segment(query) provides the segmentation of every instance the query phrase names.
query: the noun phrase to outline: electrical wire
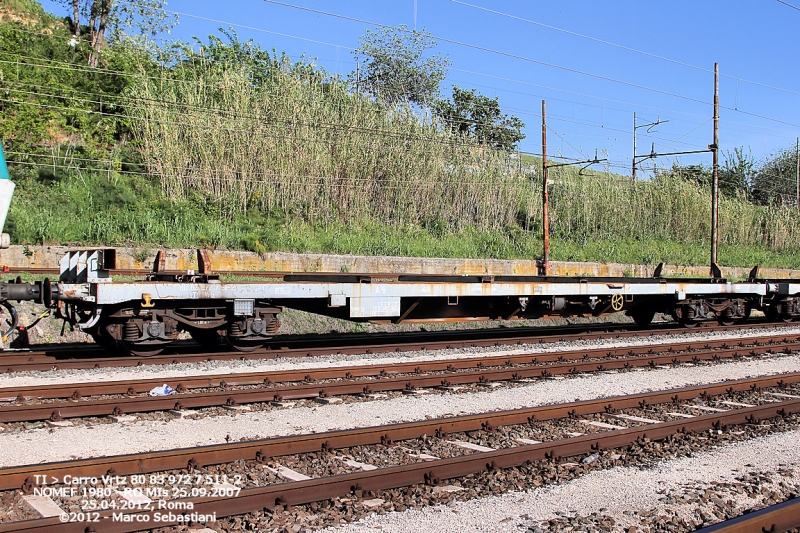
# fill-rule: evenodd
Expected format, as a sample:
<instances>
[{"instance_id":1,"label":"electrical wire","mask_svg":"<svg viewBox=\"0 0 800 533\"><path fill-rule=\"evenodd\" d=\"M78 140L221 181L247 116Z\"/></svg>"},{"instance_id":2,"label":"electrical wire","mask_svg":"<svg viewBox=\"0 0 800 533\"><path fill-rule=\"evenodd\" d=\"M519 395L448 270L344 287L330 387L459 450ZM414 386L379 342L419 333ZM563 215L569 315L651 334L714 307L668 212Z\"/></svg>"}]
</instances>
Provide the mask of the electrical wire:
<instances>
[{"instance_id":1,"label":"electrical wire","mask_svg":"<svg viewBox=\"0 0 800 533\"><path fill-rule=\"evenodd\" d=\"M679 94L626 81L561 65L546 62L515 54L438 36L431 34L432 39L468 48L544 66L623 85L701 104L711 105L710 102ZM294 5L274 0L262 0L273 4L323 15L384 28L393 28L390 26L357 18L306 7ZM412 32L408 29L399 31Z\"/></svg>"},{"instance_id":2,"label":"electrical wire","mask_svg":"<svg viewBox=\"0 0 800 533\"><path fill-rule=\"evenodd\" d=\"M793 5L783 0L777 0L778 2L791 8L796 10L800 11L800 8Z\"/></svg>"},{"instance_id":3,"label":"electrical wire","mask_svg":"<svg viewBox=\"0 0 800 533\"><path fill-rule=\"evenodd\" d=\"M129 101L156 103L194 110L211 111L234 118L251 118L262 122L298 125L315 128L320 127L353 131L376 133L402 138L415 137L410 134L393 132L385 130L333 123L317 122L313 124L297 121L270 119L244 114L234 114L228 110L218 108L150 98L132 95L121 97L96 92L71 90L70 92L84 94L100 98L100 100L81 98L84 102L100 106L105 105L123 105ZM579 125L611 131L630 134L630 131L593 123L571 120L558 115L550 115L551 120ZM36 96L77 99L74 94L59 95L37 91L21 91L13 89L21 93ZM493 125L494 123L469 119L460 116L442 115L446 119L454 119L475 125ZM6 80L10 83L48 89L53 89L52 86L12 80ZM541 113L506 108L508 110L541 118ZM658 140L669 141L665 138L651 137ZM690 146L698 146L686 143L681 143ZM115 101L116 97L120 101ZM125 118L121 114L120 118Z\"/></svg>"},{"instance_id":4,"label":"electrical wire","mask_svg":"<svg viewBox=\"0 0 800 533\"><path fill-rule=\"evenodd\" d=\"M451 2L527 23L570 35L596 42L664 61L707 73L713 73L713 70L670 58L601 39L528 19L519 16L472 4L459 0L450 0ZM721 74L721 76L729 79L795 95L800 95L800 92L793 90L766 84L731 75ZM782 0L778 1L795 9L800 9Z\"/></svg>"},{"instance_id":5,"label":"electrical wire","mask_svg":"<svg viewBox=\"0 0 800 533\"><path fill-rule=\"evenodd\" d=\"M767 120L771 120L779 122L787 125L794 126L798 126L789 122L781 121L764 116L736 109L732 109L735 111L744 113L759 118ZM293 6L280 2L276 2L272 0L266 0L266 1L289 7L294 7L299 9L303 9L307 10L307 8L303 8L298 6ZM326 45L341 47L341 45L335 45L331 43L326 43L321 41L317 41L311 40L311 41ZM591 127L599 127L597 125L587 123L573 122L575 123L585 125ZM288 37L297 38L304 40L309 40L301 37L293 36L286 34L282 34ZM474 45L470 45L466 43L453 42L456 44L467 46L474 47ZM670 143L671 144L677 142L689 134L686 134L675 140ZM214 22L225 23L225 21L221 21L214 19L206 19ZM260 28L246 27L250 29L262 31ZM339 16L339 15L328 13L322 13L332 16ZM553 116L552 119L555 120L561 120L560 118ZM195 16L185 13L181 13L185 16ZM496 53L504 53L493 50L487 50ZM269 31L271 30L262 30L269 33L278 33ZM599 126L605 129L611 129L604 126ZM567 140L563 138L561 139L569 144ZM474 121L471 122L478 124L480 122ZM626 132L623 130L616 130L622 132ZM619 82L622 80L612 80ZM338 124L334 127L340 127ZM196 17L199 18L206 18L204 17ZM523 58L520 56L521 59L527 59ZM349 47L343 47L349 49ZM730 109L729 107L724 109ZM311 127L317 127L315 125ZM343 17L346 18L351 18L349 17ZM476 74L481 74L479 73L473 73ZM680 143L683 144L688 144L686 143ZM311 11L316 11L315 9ZM367 22L366 20L362 22ZM575 149L574 147L571 148Z\"/></svg>"},{"instance_id":6,"label":"electrical wire","mask_svg":"<svg viewBox=\"0 0 800 533\"><path fill-rule=\"evenodd\" d=\"M442 37L431 34L431 38L444 42L473 49L553 68L623 85L705 105L712 105L712 103L692 97L617 79L602 75L583 71L560 65L546 62L523 56ZM393 28L390 26L362 19L302 6L290 4L276 0L262 0L269 3L277 5L355 22L385 28ZM743 111L741 109L724 106L719 106L724 109L791 126L800 128L800 125L778 119ZM394 28L400 31L411 32L411 30Z\"/></svg>"},{"instance_id":7,"label":"electrical wire","mask_svg":"<svg viewBox=\"0 0 800 533\"><path fill-rule=\"evenodd\" d=\"M363 189L364 184L376 184L382 188L397 189L405 188L410 184L439 185L447 183L468 186L485 186L489 188L505 188L509 183L487 180L450 180L445 178L441 180L419 179L410 180L404 179L359 178L279 173L261 173L257 172L237 173L238 177L210 176L200 176L193 174L171 174L160 172L140 172L128 170L99 168L90 166L81 166L70 163L56 166L68 170L78 170L100 172L106 172L123 175L152 178L156 177L172 180L243 183L277 185L293 185L300 181L310 185ZM48 168L53 168L54 164L20 160L6 160L10 164L23 165ZM81 161L85 163L119 163L111 161L97 160L87 158L65 158L65 161ZM13 151L7 152L16 156L53 158L47 154L36 154ZM529 181L523 176L519 176L520 183ZM249 176L260 176L259 180ZM193 171L185 168L183 172Z\"/></svg>"},{"instance_id":8,"label":"electrical wire","mask_svg":"<svg viewBox=\"0 0 800 533\"><path fill-rule=\"evenodd\" d=\"M389 27L389 26L371 22L342 15L314 10L310 8L277 2L273 0L265 0L265 1L288 7L309 11L316 12L330 16L336 17L363 23L376 25L382 27ZM765 120L783 124L795 127L800 127L798 125L763 115L758 114L741 110L736 107L732 108L725 106L720 106L724 109L742 113L751 116ZM279 34L280 33L269 30L223 21L175 11L171 11L171 12L185 16L194 17L211 21L247 28L256 31L261 31L267 33ZM663 108L659 108L627 102L613 100L595 96L582 94L555 88L539 86L551 90L574 94L586 97L600 99L606 101L621 103L627 105L637 106L659 110L664 110ZM280 34L281 35L290 38L315 42L325 45L352 50L352 48L346 46L309 39L303 37L287 34ZM788 90L737 77L723 74L723 76L743 82L756 84L768 88L793 92ZM517 83L527 83L522 81L504 78L481 73L466 71L462 70L462 72L470 73L476 75L492 77ZM729 123L741 125L749 127L758 127L764 129L769 129L762 126L759 126L731 121L725 121ZM442 38L438 39L465 46L473 46L466 43L461 43L453 41L448 41ZM691 114L680 111L667 109L667 111L675 113L693 115ZM580 105L588 105L578 102L571 102ZM708 71L708 70L701 67L692 67ZM121 75L128 75L130 74L120 72ZM504 52L492 51L493 52L504 54ZM620 80L614 80L623 83L627 83ZM697 102L708 104L708 102L703 102L699 101ZM467 5L470 5L463 2L458 2ZM86 70L86 72L92 72L92 70ZM688 98L680 95L678 95L679 97ZM702 116L694 115L703 118ZM529 84L535 86L535 84ZM21 31L25 30L17 30ZM200 58L192 58L196 59ZM452 69L456 70L460 69Z\"/></svg>"}]
</instances>

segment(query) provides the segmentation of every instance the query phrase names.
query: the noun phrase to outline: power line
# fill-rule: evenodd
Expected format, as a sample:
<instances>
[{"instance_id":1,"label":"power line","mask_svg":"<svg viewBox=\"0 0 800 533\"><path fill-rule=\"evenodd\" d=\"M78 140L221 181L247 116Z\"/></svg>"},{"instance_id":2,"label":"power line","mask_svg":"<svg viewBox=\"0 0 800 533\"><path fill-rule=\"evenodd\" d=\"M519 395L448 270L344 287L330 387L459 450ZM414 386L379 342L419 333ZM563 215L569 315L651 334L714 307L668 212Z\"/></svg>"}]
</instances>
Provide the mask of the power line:
<instances>
[{"instance_id":1,"label":"power line","mask_svg":"<svg viewBox=\"0 0 800 533\"><path fill-rule=\"evenodd\" d=\"M264 119L263 117L246 114L236 114L227 109L223 109L200 105L131 95L124 97L89 91L72 90L66 91L70 94L56 94L39 91L34 92L12 89L20 93L34 96L60 98L68 97L80 99L87 103L99 106L108 105L125 105L131 101L164 104L192 110L210 111L233 118L250 118L262 122L300 125L314 128L323 127L333 129L346 129L350 131L354 131L378 133L393 137L406 138L428 138L374 128L367 128L356 126L322 122L318 121L312 124L300 121L272 119ZM630 133L626 130L617 129L602 125L568 119L554 114L552 120L622 133ZM9 83L53 90L52 86L13 80L8 80ZM456 118L460 121L478 125L489 125L493 123L451 116L444 116L443 118ZM98 97L100 100L76 97L74 93L78 93ZM508 109L537 117L541 115L525 110ZM657 140L669 141L670 140L657 137L651 137ZM40 65L44 68L52 68L52 65ZM113 115L122 118L126 115Z\"/></svg>"},{"instance_id":2,"label":"power line","mask_svg":"<svg viewBox=\"0 0 800 533\"><path fill-rule=\"evenodd\" d=\"M442 37L431 35L431 37L440 41L468 48L486 52L557 69L623 85L705 105L712 105L712 103L695 98L605 76L599 74L591 73L556 64L546 62L527 57ZM411 29L395 28L387 25L366 20L307 7L290 4L274 0L263 0L266 2L281 6L300 10L359 23L371 25L383 28L391 28L411 34ZM800 128L800 125L745 111L735 108L719 106L723 109L750 115L755 117L780 123Z\"/></svg>"},{"instance_id":3,"label":"power line","mask_svg":"<svg viewBox=\"0 0 800 533\"><path fill-rule=\"evenodd\" d=\"M634 108L642 108L704 119L708 116L683 111L618 100L541 85L521 80L455 68L451 68L451 70L523 85L545 89L588 98L630 106ZM721 118L721 122L776 132L789 133L795 137L796 130L783 130L778 128L752 124ZM548 101L552 100L577 105L620 112L629 112L630 110L604 106L571 100L547 97ZM474 85L510 93L532 96L545 99L544 95L479 84L469 82ZM750 132L733 128L726 128L726 131L733 131L746 133ZM767 133L760 134L783 139L783 136ZM672 117L672 120L691 122L685 119ZM535 116L541 116L534 113L530 113ZM625 133L632 133L625 129Z\"/></svg>"},{"instance_id":4,"label":"power line","mask_svg":"<svg viewBox=\"0 0 800 533\"><path fill-rule=\"evenodd\" d=\"M353 48L342 45L335 44L308 38L292 35L251 26L235 23L220 20L181 12L175 11L169 11L181 16L193 18L246 29L289 38L292 38L308 42L350 50L354 50Z\"/></svg>"},{"instance_id":5,"label":"power line","mask_svg":"<svg viewBox=\"0 0 800 533\"><path fill-rule=\"evenodd\" d=\"M589 98L593 98L605 101L614 102L637 107L641 107L702 118L705 118L705 116L674 110L615 100L551 87L543 86L518 80L471 71L459 69L453 69L451 70L508 81L566 93ZM219 20L173 11L173 13L189 16L221 23L229 24L267 33L271 33L278 34L278 32L273 32L270 30L237 24ZM725 109L743 113L757 118L780 123L792 126L796 126L794 124L769 117L749 112L739 110L738 108L732 108L721 106ZM302 40L310 41L339 48L353 49L342 45L340 45L312 40L306 38L288 34L279 34L287 37ZM107 69L82 69L83 72L93 72L99 70L105 73L115 73L125 76L136 76L131 74ZM769 129L762 126L757 126L749 124L725 120L726 123L742 125L748 127L758 127L764 129ZM192 61L211 61L205 58L192 57ZM567 100L562 100L570 103L589 106L589 104ZM180 80L176 79L175 81L190 83L185 80ZM151 79L158 79L151 77L147 77ZM289 4L280 4L284 6ZM786 132L790 134L795 132Z\"/></svg>"},{"instance_id":6,"label":"power line","mask_svg":"<svg viewBox=\"0 0 800 533\"><path fill-rule=\"evenodd\" d=\"M787 6L793 9L800 11L800 8L793 5L783 0L777 0L778 2Z\"/></svg>"},{"instance_id":7,"label":"power line","mask_svg":"<svg viewBox=\"0 0 800 533\"><path fill-rule=\"evenodd\" d=\"M792 126L797 126L791 123L782 121L753 113L743 111L736 109L733 111L741 112L761 119L770 120L778 122ZM608 130L613 131L618 131L623 133L627 133L623 130L614 130L611 128L607 128L603 125L604 126L598 126L594 124L587 123L585 122L571 121L564 119L557 119L566 122L571 122L576 124L585 125L591 127L597 127ZM330 43L325 43L321 41L313 41L322 44L333 46L341 46L339 45L334 45ZM309 40L304 38L295 36L291 36L287 34L282 34L289 37L296 38L304 40ZM671 142L677 142L681 139L687 135L685 135L675 140ZM100 69L106 72L114 72L107 69ZM268 33L277 33L275 32L271 32L268 30L262 30ZM247 27L252 29L261 30L260 28ZM90 72L96 72L96 70L84 70ZM160 78L149 77L147 78L154 79L158 79ZM469 121L475 123L482 123L477 121ZM288 5L286 4L282 4L279 2L272 2L277 3L283 5ZM576 102L572 102L580 105L582 103ZM317 127L317 125L309 125L312 127ZM207 19L209 20L216 21L216 19ZM625 103L631 105L637 105L635 104ZM340 127L340 125L335 125L335 127ZM219 21L217 22L226 23L223 21ZM186 81L184 80L174 80L177 81ZM674 111L677 113L681 113L682 112ZM192 15L185 14L184 15L190 16ZM198 58L204 60L206 58ZM119 73L124 75L127 73ZM482 75L479 73L473 73L476 74ZM667 141L667 138L662 140ZM464 45L467 46L473 46L471 45ZM198 18L204 18L203 16ZM724 109L730 109L729 107ZM680 144L686 144L685 142ZM295 6L289 6L292 7L297 7ZM197 57L193 59L198 59ZM134 118L139 118L138 116ZM398 135L397 133L393 135ZM748 126L750 125L744 124ZM108 95L102 95L107 96Z\"/></svg>"},{"instance_id":8,"label":"power line","mask_svg":"<svg viewBox=\"0 0 800 533\"><path fill-rule=\"evenodd\" d=\"M10 155L26 157L40 157L50 159L54 162L42 163L33 161L13 160L8 160L7 163L50 168L62 168L78 170L101 172L112 172L118 174L145 177L160 177L168 179L182 179L194 181L216 181L273 184L293 184L286 179L301 179L313 185L319 182L354 182L352 183L324 183L329 186L354 187L362 188L364 183L372 183L379 184L384 188L391 188L384 184L440 184L448 179L437 180L425 179L397 179L375 178L343 177L301 174L291 174L276 172L234 172L237 177L226 177L217 175L207 176L201 176L193 174L183 174L184 172L205 171L203 167L195 169L190 168L180 169L176 167L164 167L182 173L177 175L154 171L148 172L140 172L127 170L74 165L72 161L79 161L85 163L96 163L111 166L120 161L73 157L68 155L58 156L47 154L37 154L10 150L5 153ZM491 180L459 180L453 183L461 185L495 185L500 188L504 187L508 184ZM520 183L529 183L525 178L519 177ZM64 163L60 165L54 163L58 158ZM256 176L262 179L255 179L247 176Z\"/></svg>"},{"instance_id":9,"label":"power line","mask_svg":"<svg viewBox=\"0 0 800 533\"><path fill-rule=\"evenodd\" d=\"M713 73L713 70L645 51L640 50L627 46L557 27L511 14L472 4L459 0L450 0L451 2L516 20L592 41L650 57L707 73ZM722 76L734 80L796 95L800 95L800 92L770 85L730 75L721 74ZM800 9L782 0L777 1L795 9L800 10Z\"/></svg>"},{"instance_id":10,"label":"power line","mask_svg":"<svg viewBox=\"0 0 800 533\"><path fill-rule=\"evenodd\" d=\"M711 103L691 97L609 77L576 69L523 56L442 37L431 35L434 39L456 45L524 61L594 78L660 94L710 106ZM296 5L289 4L275 0L263 0L269 3L350 21L385 28L393 28L390 26L357 18ZM412 30L401 30L411 34Z\"/></svg>"},{"instance_id":11,"label":"power line","mask_svg":"<svg viewBox=\"0 0 800 533\"><path fill-rule=\"evenodd\" d=\"M191 110L210 111L232 119L250 119L252 123L263 124L263 123L302 126L315 129L329 129L339 133L346 132L377 133L387 137L402 140L415 139L421 141L454 146L476 146L476 142L464 142L462 138L436 139L434 135L421 135L346 124L321 122L309 123L302 121L270 118L246 114L237 114L228 110L173 101L167 101L134 96L129 96L130 101L154 103L186 108L187 112ZM68 98L101 107L101 111L55 106L48 106L34 102L7 100L12 103L59 109L75 110L123 119L128 118L145 121L150 119L136 115L102 112L102 105L111 106L115 105L124 106L127 102L121 96L119 102L115 102L113 97L99 93L83 91L74 91L81 93L100 97L102 100L94 100L70 94L66 95L21 90L12 88L11 91L32 96L56 98ZM454 118L477 125L491 125L491 123L447 115L445 118ZM275 137L296 140L321 141L318 139L304 139L294 136L283 136L274 134ZM23 82L9 81L13 83L51 89L53 87ZM191 126L184 122L161 121L156 121L161 124ZM224 131L242 132L245 131L225 127L218 127ZM183 116L204 119L206 115L189 114ZM484 146L485 149L500 152L499 149ZM110 98L104 102L103 97ZM587 122L586 126L593 126Z\"/></svg>"},{"instance_id":12,"label":"power line","mask_svg":"<svg viewBox=\"0 0 800 533\"><path fill-rule=\"evenodd\" d=\"M350 47L315 40L293 35L276 32L270 30L223 21L175 11L170 11L177 14L235 26L243 27L251 30L274 34L296 39L318 43L319 44L352 50ZM272 0L264 0L268 2L284 6L327 15L344 19L388 28L389 26L360 19L312 9L300 6L296 6ZM699 116L675 110L667 110L650 106L635 104L629 102L617 101L600 97L567 91L560 89L544 87L533 84L528 84L530 85L573 94L586 97L593 98L620 103L627 105L649 108L659 110L659 109L675 113L684 114L692 116ZM745 114L757 118L796 127L800 127L796 124L751 112L744 111L737 108L732 108L725 106L720 106L724 109ZM435 37L443 41L459 45L483 50L504 55L508 55L519 59L528 60L530 58L525 58L521 56L514 56L504 52L487 49L464 43L443 38ZM723 76L740 81L754 84L773 89L799 94L788 90L733 76L723 75ZM641 88L679 97L680 98L692 100L701 103L708 103L681 95L675 95L671 93L664 92L657 89L652 89L642 86ZM504 78L481 73L466 71L461 71L477 75L486 76L518 83L527 83L522 81ZM627 48L623 46L575 33L576 35L581 36L616 46ZM757 127L764 128L761 126L756 126L748 124L731 121L724 121L728 123L737 124L749 127ZM452 1L480 9L486 9L479 6L473 6L457 0ZM687 66L710 72L710 70L687 64ZM626 84L629 82L607 78L611 81ZM114 72L106 69L95 69L95 71ZM569 33L574 33L567 30L563 30L553 27L555 29ZM557 65L550 65L556 68L568 68ZM642 52L634 49L630 49L645 54L653 55L646 52ZM670 61L674 61L682 64L684 63L666 58L662 58ZM576 103L580 105L589 105L579 102L567 102ZM575 71L580 73L592 76L592 74ZM126 73L118 72L121 75L131 75ZM192 58L192 60L199 60L205 58ZM513 15L506 15L515 18L520 18ZM83 70L86 72L94 72L91 70ZM539 61L531 59L529 60L535 62ZM534 21L529 22L539 24ZM35 32L25 32L29 34ZM47 35L37 33L37 35ZM26 30L17 30L21 32ZM659 58L662 56L654 56ZM504 15L503 13L497 12L498 13Z\"/></svg>"},{"instance_id":13,"label":"power line","mask_svg":"<svg viewBox=\"0 0 800 533\"><path fill-rule=\"evenodd\" d=\"M148 98L140 96L119 97L88 91L68 91L70 94L56 94L39 91L26 91L18 89L10 89L15 92L38 97L69 98L99 107L119 105L125 107L129 101L162 104L186 109L189 117L202 118L206 115L193 114L189 111L210 111L232 119L250 119L253 123L292 124L317 129L321 128L345 132L378 133L387 137L401 139L415 139L457 146L474 146L468 142L434 140L430 137L381 129L335 123L320 122L310 123L292 120L273 119L247 114L235 113L227 109ZM555 116L551 120L622 133L630 133L626 130L616 129L587 122L576 121ZM130 118L137 120L148 120L143 116L114 113L102 113L104 115L121 119ZM54 89L50 86L12 80L8 80L9 83L39 88ZM446 115L444 118L453 118L476 125L491 125L491 123ZM184 122L171 122L162 120L158 123L176 125L189 125ZM76 93L99 97L99 101L77 96ZM16 104L41 105L34 102L9 101ZM668 142L671 140L653 136L649 138ZM77 109L88 113L101 113L101 111ZM244 131L225 127L219 127L225 131ZM281 136L274 133L275 137L297 139L297 137ZM522 114L538 115L521 110ZM679 143L689 146L697 146L689 143Z\"/></svg>"}]
</instances>

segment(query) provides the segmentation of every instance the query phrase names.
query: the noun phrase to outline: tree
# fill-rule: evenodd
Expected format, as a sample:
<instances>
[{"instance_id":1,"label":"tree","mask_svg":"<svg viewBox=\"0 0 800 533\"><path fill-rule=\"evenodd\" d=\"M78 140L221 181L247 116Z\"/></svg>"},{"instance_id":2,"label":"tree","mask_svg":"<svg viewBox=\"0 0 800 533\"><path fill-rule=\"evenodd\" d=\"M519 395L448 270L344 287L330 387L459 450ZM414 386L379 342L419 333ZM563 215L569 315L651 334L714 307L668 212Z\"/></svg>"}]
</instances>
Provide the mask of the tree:
<instances>
[{"instance_id":1,"label":"tree","mask_svg":"<svg viewBox=\"0 0 800 533\"><path fill-rule=\"evenodd\" d=\"M757 201L763 204L774 204L793 203L797 194L796 186L797 157L794 148L790 149L782 149L766 158L754 175L752 180L753 196Z\"/></svg>"},{"instance_id":2,"label":"tree","mask_svg":"<svg viewBox=\"0 0 800 533\"><path fill-rule=\"evenodd\" d=\"M492 98L476 93L475 89L466 90L453 85L452 100L437 100L432 106L433 112L451 132L476 138L479 142L489 144L496 148L511 151L515 149L517 145L525 136L521 131L525 125L519 118L501 113L498 97Z\"/></svg>"},{"instance_id":3,"label":"tree","mask_svg":"<svg viewBox=\"0 0 800 533\"><path fill-rule=\"evenodd\" d=\"M278 71L287 71L302 79L318 84L325 79L325 72L317 68L303 57L294 64L284 51L279 55L274 48L271 52L263 49L251 39L243 42L232 27L227 29L219 27L218 32L227 38L227 43L216 35L209 35L207 43L196 37L193 38L196 46L191 46L187 43L180 42L172 44L170 49L164 52L161 58L163 62L175 65L174 72L179 73L185 68L185 74L191 78L208 69L233 68L246 73L254 86L262 86L268 84Z\"/></svg>"},{"instance_id":4,"label":"tree","mask_svg":"<svg viewBox=\"0 0 800 533\"><path fill-rule=\"evenodd\" d=\"M426 31L412 31L401 25L396 28L386 28L376 31L368 30L360 40L360 46L352 53L359 65L357 71L349 74L349 83L358 91L362 91L389 105L410 104L426 106L438 96L440 83L446 76L450 61L440 54L424 57L425 51L437 45L435 41Z\"/></svg>"},{"instance_id":5,"label":"tree","mask_svg":"<svg viewBox=\"0 0 800 533\"><path fill-rule=\"evenodd\" d=\"M750 152L745 153L743 148L734 148L733 153L727 152L723 163L719 169L719 185L720 189L724 194L731 195L742 194L747 195L750 191L750 185L753 178L755 163Z\"/></svg>"},{"instance_id":6,"label":"tree","mask_svg":"<svg viewBox=\"0 0 800 533\"><path fill-rule=\"evenodd\" d=\"M723 162L720 166L718 174L719 188L722 194L732 197L742 193L746 196L750 193L750 187L755 171L755 162L749 152L745 153L744 148L734 148L733 152L728 151ZM681 165L676 162L670 169L665 171L667 175L693 182L710 191L713 175L711 167L702 164L694 165Z\"/></svg>"},{"instance_id":7,"label":"tree","mask_svg":"<svg viewBox=\"0 0 800 533\"><path fill-rule=\"evenodd\" d=\"M58 0L72 10L71 24L74 38L79 41L82 33L88 33L89 52L88 64L93 67L97 66L101 49L107 45L107 32L118 38L126 29L138 31L140 35L148 35L153 36L162 31L169 31L177 22L176 16L165 9L166 0ZM81 17L88 17L88 26L81 27Z\"/></svg>"}]
</instances>

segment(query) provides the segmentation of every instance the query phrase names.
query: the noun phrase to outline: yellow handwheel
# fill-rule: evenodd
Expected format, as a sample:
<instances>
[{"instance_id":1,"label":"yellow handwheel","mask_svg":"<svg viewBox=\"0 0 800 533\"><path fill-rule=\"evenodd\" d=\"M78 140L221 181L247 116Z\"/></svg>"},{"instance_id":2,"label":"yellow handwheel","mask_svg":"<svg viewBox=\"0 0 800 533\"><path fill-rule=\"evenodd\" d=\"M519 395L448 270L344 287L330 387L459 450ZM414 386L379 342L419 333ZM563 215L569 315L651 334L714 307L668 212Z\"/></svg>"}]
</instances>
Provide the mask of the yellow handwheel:
<instances>
[{"instance_id":1,"label":"yellow handwheel","mask_svg":"<svg viewBox=\"0 0 800 533\"><path fill-rule=\"evenodd\" d=\"M624 302L623 294L619 293L612 294L611 302L611 306L614 311L618 311L622 310Z\"/></svg>"}]
</instances>

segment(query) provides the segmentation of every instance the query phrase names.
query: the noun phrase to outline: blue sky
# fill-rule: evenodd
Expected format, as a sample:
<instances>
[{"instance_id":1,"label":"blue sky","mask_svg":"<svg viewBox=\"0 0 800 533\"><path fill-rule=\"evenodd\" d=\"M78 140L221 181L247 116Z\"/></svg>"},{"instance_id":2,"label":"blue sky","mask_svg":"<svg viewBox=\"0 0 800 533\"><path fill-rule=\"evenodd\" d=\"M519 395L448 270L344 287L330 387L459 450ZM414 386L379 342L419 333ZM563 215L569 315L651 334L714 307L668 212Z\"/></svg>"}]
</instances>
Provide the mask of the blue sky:
<instances>
[{"instance_id":1,"label":"blue sky","mask_svg":"<svg viewBox=\"0 0 800 533\"><path fill-rule=\"evenodd\" d=\"M720 145L723 152L745 146L758 160L780 148L793 147L800 130L800 73L793 62L797 53L800 11L775 0L649 0L586 1L458 0L284 0L290 4L394 26L402 24L426 30L435 36L471 46L440 41L436 51L448 55L453 64L441 92L449 96L452 84L498 98L504 110L527 123L521 150L538 154L541 150L541 99L547 100L549 153L582 159L607 154L613 171L630 175L633 111L641 123L667 121L648 134L646 127L638 130L639 154L648 153L653 142L657 152L700 150L712 142L713 62L720 63ZM232 24L241 38L253 39L264 47L285 50L293 59L306 54L329 71L345 75L356 67L351 52L370 25L293 8L262 0L169 0L168 9L178 12L180 21L169 38L204 37ZM682 164L711 163L711 154L680 156ZM42 3L50 12L67 13L63 7L49 0ZM675 158L658 159L660 166L669 166ZM542 26L547 25L587 36L582 37ZM501 13L494 13L471 6L481 6Z\"/></svg>"}]
</instances>

